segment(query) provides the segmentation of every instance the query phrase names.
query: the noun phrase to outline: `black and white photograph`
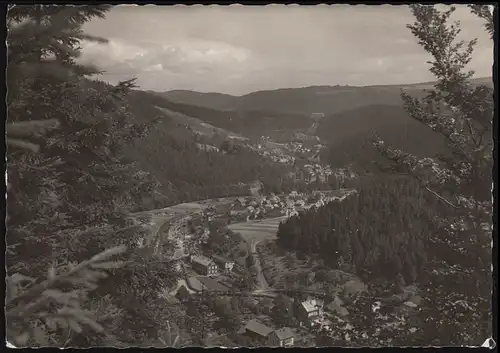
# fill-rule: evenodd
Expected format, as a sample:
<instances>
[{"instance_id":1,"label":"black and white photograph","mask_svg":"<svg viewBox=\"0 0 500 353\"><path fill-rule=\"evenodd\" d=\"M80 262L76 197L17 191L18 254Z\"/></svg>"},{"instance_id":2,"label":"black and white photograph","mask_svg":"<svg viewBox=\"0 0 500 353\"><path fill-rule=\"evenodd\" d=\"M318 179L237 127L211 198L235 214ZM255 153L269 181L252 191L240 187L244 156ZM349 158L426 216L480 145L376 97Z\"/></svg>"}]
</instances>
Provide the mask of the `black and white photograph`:
<instances>
[{"instance_id":1,"label":"black and white photograph","mask_svg":"<svg viewBox=\"0 0 500 353\"><path fill-rule=\"evenodd\" d=\"M113 348L260 347L496 347L494 316L494 228L495 161L494 54L496 4L354 4L108 5L91 2L84 4L6 4L6 51L5 314L7 347Z\"/></svg>"}]
</instances>

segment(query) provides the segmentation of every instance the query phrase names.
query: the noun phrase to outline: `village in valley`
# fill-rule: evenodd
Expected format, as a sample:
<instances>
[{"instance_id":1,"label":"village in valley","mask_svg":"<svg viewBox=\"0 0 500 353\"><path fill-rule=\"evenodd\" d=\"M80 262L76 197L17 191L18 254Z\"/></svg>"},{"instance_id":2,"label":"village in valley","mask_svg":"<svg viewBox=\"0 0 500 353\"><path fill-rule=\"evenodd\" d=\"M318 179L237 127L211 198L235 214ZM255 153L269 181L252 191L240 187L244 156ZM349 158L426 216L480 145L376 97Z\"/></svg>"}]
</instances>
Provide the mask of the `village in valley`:
<instances>
[{"instance_id":1,"label":"village in valley","mask_svg":"<svg viewBox=\"0 0 500 353\"><path fill-rule=\"evenodd\" d=\"M172 265L179 275L178 283L161 291L160 296L186 316L186 336L191 336L204 346L248 347L253 346L320 346L334 340L350 342L352 336L358 336L357 343L384 333L356 332L355 320L365 320L367 311L382 323L378 330L391 330L412 315L419 301L416 288L407 288L404 296L395 298L388 295L380 301L370 298L360 299L367 290L366 285L348 269L331 270L321 259L303 258L296 254L284 251L276 243L280 223L309 210L319 209L331 202L340 202L356 193L356 189L343 187L348 181L356 179L357 175L348 167L333 169L319 160L318 156L323 146L317 141L293 141L278 143L263 135L259 144L249 146L238 140L230 145L250 147L265 157L288 166L291 170L282 178L307 187L282 194L263 193L261 181L256 181L249 185L249 196L227 197L180 204L149 213L152 238L148 241L143 239L140 246L154 245L155 252ZM384 306L381 302L396 302L399 309L394 312L377 311ZM401 330L408 331L407 321Z\"/></svg>"},{"instance_id":2,"label":"village in valley","mask_svg":"<svg viewBox=\"0 0 500 353\"><path fill-rule=\"evenodd\" d=\"M337 191L306 193L292 192L286 195L250 196L215 199L191 204L178 205L165 209L151 225L160 225L156 230L158 245L157 250L165 259L172 262L182 276L175 287L166 290L160 295L182 307L196 306L197 321L204 324L205 338L221 336L216 332L228 334L229 327L216 329L217 323L199 307L203 300L212 301L213 305L221 307L220 316L231 316L242 325L226 339L236 345L265 345L288 346L303 343L299 337L309 335L307 328L328 326L329 311L335 304L327 306L321 298L308 295L292 298L268 286L261 268L255 265L260 262L256 241L252 237L252 232L264 237L260 241L274 241L279 223L307 209L321 206L328 202L343 199L355 191L347 189Z\"/></svg>"},{"instance_id":3,"label":"village in valley","mask_svg":"<svg viewBox=\"0 0 500 353\"><path fill-rule=\"evenodd\" d=\"M6 257L5 342L9 348L36 347L203 348L443 346L495 348L492 243L495 238L492 172L494 168L494 82L492 74L495 5L475 5L343 6L147 6L12 4L6 6L7 81L6 113Z\"/></svg>"},{"instance_id":4,"label":"village in valley","mask_svg":"<svg viewBox=\"0 0 500 353\"><path fill-rule=\"evenodd\" d=\"M293 269L281 281L274 278L280 262L288 261L292 255L281 256L269 249L275 247L276 233L280 222L307 209L318 208L327 203L341 201L357 191L350 189L341 189L333 191L302 193L295 191L285 195L252 196L224 198L174 206L163 210L167 216L161 220L162 225L156 231L158 239L163 244L157 248L164 257L173 263L181 278L173 288L166 289L159 295L191 316L196 333L205 339L208 346L317 346L318 335L328 335L349 341L354 329L349 319L349 312L345 304L354 296L366 290L364 284L358 279L339 270L333 278L320 279L326 272L310 266L313 260L293 259ZM308 279L302 280L302 268L308 268ZM408 298L413 294L409 290Z\"/></svg>"}]
</instances>

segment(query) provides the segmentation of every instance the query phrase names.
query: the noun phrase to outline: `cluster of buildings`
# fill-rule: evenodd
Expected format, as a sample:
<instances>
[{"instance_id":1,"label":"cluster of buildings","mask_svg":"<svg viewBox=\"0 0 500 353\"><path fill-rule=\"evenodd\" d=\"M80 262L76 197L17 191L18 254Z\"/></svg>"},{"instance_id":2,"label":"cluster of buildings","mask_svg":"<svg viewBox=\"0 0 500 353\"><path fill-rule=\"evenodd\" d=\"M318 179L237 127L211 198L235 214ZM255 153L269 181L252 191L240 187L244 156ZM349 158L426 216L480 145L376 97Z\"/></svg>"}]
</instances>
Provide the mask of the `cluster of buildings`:
<instances>
[{"instance_id":1,"label":"cluster of buildings","mask_svg":"<svg viewBox=\"0 0 500 353\"><path fill-rule=\"evenodd\" d=\"M309 298L306 300L299 303L296 308L296 316L301 326L305 326L328 331L332 331L332 323L331 318L335 317L339 319L347 317L349 314L348 310L344 307L344 303L340 298L336 296L333 301L327 304L321 299L313 298Z\"/></svg>"},{"instance_id":2,"label":"cluster of buildings","mask_svg":"<svg viewBox=\"0 0 500 353\"><path fill-rule=\"evenodd\" d=\"M297 319L301 327L315 328L328 331L332 331L332 323L329 318L333 315L339 318L346 317L349 313L343 306L342 301L338 297L326 306L323 300L314 298L309 298L306 300L294 303L294 315ZM274 329L266 325L260 321L254 319L249 321L239 333L244 334L256 342L262 345L278 347L288 347L294 345L298 338L294 330L288 327L283 327L278 329Z\"/></svg>"},{"instance_id":3,"label":"cluster of buildings","mask_svg":"<svg viewBox=\"0 0 500 353\"><path fill-rule=\"evenodd\" d=\"M288 150L293 153L305 154L308 153L313 153L315 152L313 149L304 147L304 144L301 142L290 142L286 144Z\"/></svg>"},{"instance_id":4,"label":"cluster of buildings","mask_svg":"<svg viewBox=\"0 0 500 353\"><path fill-rule=\"evenodd\" d=\"M331 196L324 192L316 192L312 194L300 193L293 191L290 194L281 196L272 194L268 196L254 197L240 197L232 204L230 214L234 216L241 214L246 215L246 221L267 217L276 217L285 216L290 217L300 212L314 207L319 208L329 202L339 199L339 197Z\"/></svg>"},{"instance_id":5,"label":"cluster of buildings","mask_svg":"<svg viewBox=\"0 0 500 353\"><path fill-rule=\"evenodd\" d=\"M196 143L197 148L202 151L209 152L220 152L219 148L215 147L216 146L211 145Z\"/></svg>"},{"instance_id":6,"label":"cluster of buildings","mask_svg":"<svg viewBox=\"0 0 500 353\"><path fill-rule=\"evenodd\" d=\"M348 180L352 180L356 178L357 176L351 168L350 166L346 166L348 167L335 169L333 172L333 176L335 177L338 182L339 180L340 187L343 187L344 182Z\"/></svg>"},{"instance_id":7,"label":"cluster of buildings","mask_svg":"<svg viewBox=\"0 0 500 353\"><path fill-rule=\"evenodd\" d=\"M291 217L297 215L301 212L313 208L317 208L321 207L330 202L336 200L341 200L342 197L331 196L324 192L319 191L311 193L313 195L304 194L293 191L288 196L286 203L285 214L287 217Z\"/></svg>"},{"instance_id":8,"label":"cluster of buildings","mask_svg":"<svg viewBox=\"0 0 500 353\"><path fill-rule=\"evenodd\" d=\"M282 211L285 207L286 204L281 200L279 196L273 195L268 196L254 197L241 197L236 200L231 206L232 207L231 214L233 215L242 214L246 214L246 220L264 218L265 215L269 216L271 214L277 216L283 215Z\"/></svg>"},{"instance_id":9,"label":"cluster of buildings","mask_svg":"<svg viewBox=\"0 0 500 353\"><path fill-rule=\"evenodd\" d=\"M274 149L265 148L265 143L262 143L257 145L257 152L262 156L271 159L273 162L278 163L289 165L294 165L292 164L296 161L294 157L284 153L280 148L272 148Z\"/></svg>"},{"instance_id":10,"label":"cluster of buildings","mask_svg":"<svg viewBox=\"0 0 500 353\"><path fill-rule=\"evenodd\" d=\"M324 183L328 182L329 178L334 174L330 166L328 165L322 165L315 163L317 164L305 164L302 169L304 175L303 179L306 183L310 183L319 182Z\"/></svg>"}]
</instances>

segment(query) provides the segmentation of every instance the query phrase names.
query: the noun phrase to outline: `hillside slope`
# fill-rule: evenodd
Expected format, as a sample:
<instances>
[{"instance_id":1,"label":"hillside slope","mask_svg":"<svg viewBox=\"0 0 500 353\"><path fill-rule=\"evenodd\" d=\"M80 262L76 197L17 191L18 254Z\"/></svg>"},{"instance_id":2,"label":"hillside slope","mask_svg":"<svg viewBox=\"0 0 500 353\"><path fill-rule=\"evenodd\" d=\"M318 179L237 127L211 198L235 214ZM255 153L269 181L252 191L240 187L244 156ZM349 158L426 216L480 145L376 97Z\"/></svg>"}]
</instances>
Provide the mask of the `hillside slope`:
<instances>
[{"instance_id":1,"label":"hillside slope","mask_svg":"<svg viewBox=\"0 0 500 353\"><path fill-rule=\"evenodd\" d=\"M200 134L195 133L196 127L192 128L190 124L201 124L198 120L168 109L159 107L155 104L164 104L162 100L143 92L130 93L128 98L131 123L152 124L143 138L133 141L122 152L143 171L152 175L161 185L144 196L145 208L158 208L182 202L208 198L250 194L249 185L256 180L261 180L266 188L272 190L281 186L280 179L287 171L286 167L271 162L250 149L240 149L231 153L223 153L199 149L201 144L218 146L221 141L217 139L220 135ZM182 123L185 117L186 123Z\"/></svg>"},{"instance_id":2,"label":"hillside slope","mask_svg":"<svg viewBox=\"0 0 500 353\"><path fill-rule=\"evenodd\" d=\"M411 118L402 107L397 106L376 104L325 117L319 122L317 135L329 144L330 148L323 156L335 167L339 167L352 163L367 166L374 161L384 161L379 153L371 146L370 142L375 132L382 138L391 144L408 152L423 156L446 152L447 148L443 137Z\"/></svg>"},{"instance_id":3,"label":"hillside slope","mask_svg":"<svg viewBox=\"0 0 500 353\"><path fill-rule=\"evenodd\" d=\"M173 102L169 99L164 98L161 94L142 91L138 91L134 93L144 101L161 108L166 109L172 113L176 113L177 117L181 114L185 116L186 124L194 122L192 119L196 119L219 129L230 131L236 135L241 135L251 138L259 138L264 135L271 136L279 136L284 130L303 130L308 128L311 124L309 116L295 113L288 113L272 112L263 110L251 109L238 111L213 109L195 105Z\"/></svg>"}]
</instances>

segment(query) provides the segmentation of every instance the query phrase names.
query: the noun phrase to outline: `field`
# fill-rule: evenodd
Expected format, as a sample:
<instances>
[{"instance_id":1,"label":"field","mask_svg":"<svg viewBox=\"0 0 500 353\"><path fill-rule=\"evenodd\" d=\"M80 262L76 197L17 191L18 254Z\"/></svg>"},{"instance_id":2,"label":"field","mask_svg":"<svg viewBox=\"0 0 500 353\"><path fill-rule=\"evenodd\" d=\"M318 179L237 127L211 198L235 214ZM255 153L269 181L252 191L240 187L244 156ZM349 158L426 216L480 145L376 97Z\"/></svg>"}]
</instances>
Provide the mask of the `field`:
<instances>
[{"instance_id":1,"label":"field","mask_svg":"<svg viewBox=\"0 0 500 353\"><path fill-rule=\"evenodd\" d=\"M212 136L218 133L233 139L245 140L247 139L235 133L216 127L201 120L187 115L164 108L156 106L156 108L160 110L169 116L175 123L179 124L188 125L196 132L205 135Z\"/></svg>"},{"instance_id":2,"label":"field","mask_svg":"<svg viewBox=\"0 0 500 353\"><path fill-rule=\"evenodd\" d=\"M272 218L254 221L245 222L232 224L227 227L232 231L241 234L245 238L248 243L252 245L252 251L256 251L254 245L261 241L265 240L269 240L276 239L276 235L278 228L279 224L287 218L285 217L275 217L277 218Z\"/></svg>"}]
</instances>

